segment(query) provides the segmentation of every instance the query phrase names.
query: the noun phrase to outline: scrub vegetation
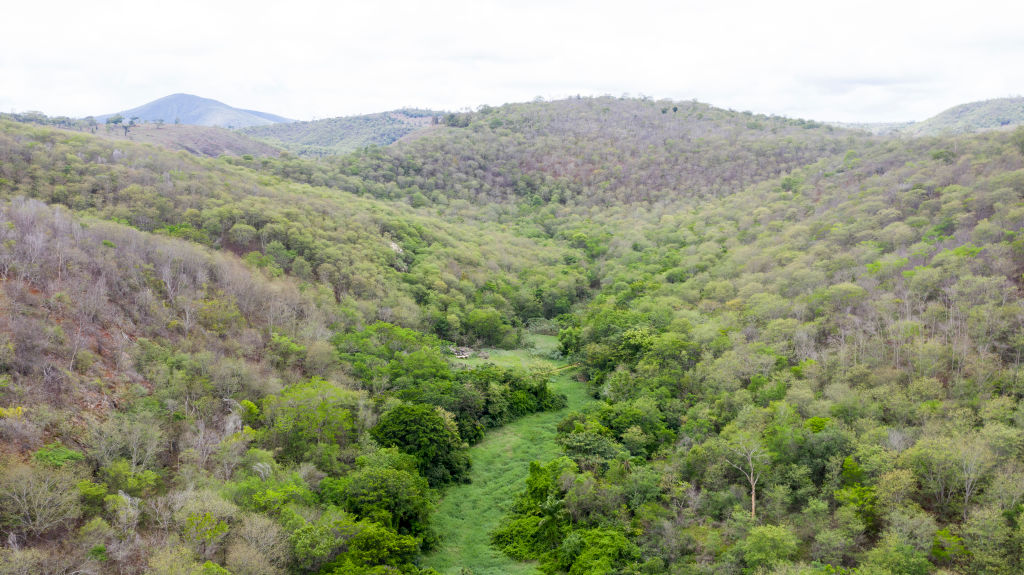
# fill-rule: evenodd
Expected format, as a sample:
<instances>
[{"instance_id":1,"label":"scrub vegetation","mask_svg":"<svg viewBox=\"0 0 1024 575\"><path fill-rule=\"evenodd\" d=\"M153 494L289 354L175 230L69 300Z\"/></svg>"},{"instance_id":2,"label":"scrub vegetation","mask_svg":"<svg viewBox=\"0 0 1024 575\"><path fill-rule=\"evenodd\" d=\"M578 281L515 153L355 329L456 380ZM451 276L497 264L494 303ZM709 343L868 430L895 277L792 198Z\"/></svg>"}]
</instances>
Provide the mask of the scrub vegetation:
<instances>
[{"instance_id":1,"label":"scrub vegetation","mask_svg":"<svg viewBox=\"0 0 1024 575\"><path fill-rule=\"evenodd\" d=\"M881 136L812 122L719 109L701 103L602 97L508 105L448 115L390 145L333 153L205 157L99 134L79 123L24 116L0 119L0 528L0 573L150 574L628 573L721 574L1012 574L1024 571L1024 304L1024 129L929 137Z\"/></svg>"}]
</instances>

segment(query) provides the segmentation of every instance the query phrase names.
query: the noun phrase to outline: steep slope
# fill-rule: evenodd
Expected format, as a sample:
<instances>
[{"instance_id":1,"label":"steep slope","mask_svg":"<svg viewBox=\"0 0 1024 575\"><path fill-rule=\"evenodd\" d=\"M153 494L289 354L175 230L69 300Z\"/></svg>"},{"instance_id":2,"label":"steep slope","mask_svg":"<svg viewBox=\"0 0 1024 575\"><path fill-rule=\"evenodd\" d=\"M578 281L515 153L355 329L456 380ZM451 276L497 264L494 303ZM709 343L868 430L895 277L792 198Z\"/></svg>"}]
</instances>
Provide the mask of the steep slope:
<instances>
[{"instance_id":1,"label":"steep slope","mask_svg":"<svg viewBox=\"0 0 1024 575\"><path fill-rule=\"evenodd\" d=\"M295 183L259 171L260 159L214 160L72 132L0 121L0 447L0 530L16 547L0 549L0 572L180 573L223 572L278 575L288 572L361 572L385 569L417 574L416 557L437 543L429 522L435 490L468 477L467 445L481 440L486 431L535 412L559 410L566 402L541 377L487 366L456 370L448 360L448 340L512 347L521 340L525 320L541 313L547 298L563 311L586 292L586 275L561 263L580 256L575 250L518 238L493 227L438 222L407 207Z\"/></svg>"},{"instance_id":2,"label":"steep slope","mask_svg":"<svg viewBox=\"0 0 1024 575\"><path fill-rule=\"evenodd\" d=\"M471 343L479 339L491 344L513 345L521 324L531 317L549 317L564 312L586 293L589 282L583 270L562 270L563 261L579 251L552 242L516 237L500 229L471 222L446 222L404 206L286 180L259 171L269 164L302 171L316 166L295 159L253 158L204 159L126 142L112 142L88 135L0 122L0 195L11 197L22 195L68 206L81 213L122 221L143 230L164 233L243 255L270 274L290 273L324 287L358 319L387 321L434 331L448 339Z\"/></svg>"},{"instance_id":3,"label":"steep slope","mask_svg":"<svg viewBox=\"0 0 1024 575\"><path fill-rule=\"evenodd\" d=\"M292 122L292 120L268 113L235 108L216 100L180 93L163 97L138 107L116 113L128 120L135 117L144 122L182 123L191 125L214 126L229 128L239 128ZM106 114L95 117L101 124L116 114Z\"/></svg>"},{"instance_id":4,"label":"steep slope","mask_svg":"<svg viewBox=\"0 0 1024 575\"><path fill-rule=\"evenodd\" d=\"M410 134L434 125L442 113L428 110L402 109L393 111L367 115L332 118L320 120L244 128L242 133L268 141L303 156L317 157L345 153L369 146L386 146Z\"/></svg>"}]
</instances>

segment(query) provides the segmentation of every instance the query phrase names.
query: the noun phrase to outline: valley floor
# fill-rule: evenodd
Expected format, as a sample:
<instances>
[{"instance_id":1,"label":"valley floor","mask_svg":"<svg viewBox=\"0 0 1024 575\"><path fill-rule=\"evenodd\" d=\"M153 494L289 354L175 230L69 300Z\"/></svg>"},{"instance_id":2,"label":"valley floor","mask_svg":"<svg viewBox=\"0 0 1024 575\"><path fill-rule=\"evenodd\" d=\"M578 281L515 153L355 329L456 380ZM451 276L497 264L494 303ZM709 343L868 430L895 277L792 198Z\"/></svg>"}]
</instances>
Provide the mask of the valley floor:
<instances>
[{"instance_id":1,"label":"valley floor","mask_svg":"<svg viewBox=\"0 0 1024 575\"><path fill-rule=\"evenodd\" d=\"M488 431L485 439L469 450L472 461L471 483L450 487L431 519L441 539L440 548L424 559L422 566L433 568L446 575L459 573L464 567L474 575L536 574L536 564L514 561L490 546L490 535L519 491L523 490L531 461L548 461L561 453L555 441L556 426L569 411L578 409L593 400L587 395L585 386L573 378L574 371L566 362L546 359L546 353L558 346L554 336L534 336L534 350L489 350L489 358L485 360L477 358L466 360L467 364L474 365L490 362L503 367L513 367L554 372L550 385L554 391L566 394L569 407L556 412L543 412L524 417L500 428Z\"/></svg>"}]
</instances>

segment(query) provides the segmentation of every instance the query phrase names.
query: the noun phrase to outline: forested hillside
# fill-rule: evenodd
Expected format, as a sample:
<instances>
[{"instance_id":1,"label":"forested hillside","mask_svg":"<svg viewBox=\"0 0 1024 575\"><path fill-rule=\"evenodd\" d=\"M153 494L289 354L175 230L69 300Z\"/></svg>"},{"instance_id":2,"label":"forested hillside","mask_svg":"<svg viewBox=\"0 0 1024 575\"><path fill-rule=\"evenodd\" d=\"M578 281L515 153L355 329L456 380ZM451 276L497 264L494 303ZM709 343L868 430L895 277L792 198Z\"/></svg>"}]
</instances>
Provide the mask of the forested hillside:
<instances>
[{"instance_id":1,"label":"forested hillside","mask_svg":"<svg viewBox=\"0 0 1024 575\"><path fill-rule=\"evenodd\" d=\"M927 135L931 136L970 133L996 129L1009 129L1024 124L1024 97L1012 97L1010 98L1000 98L958 105L922 122L913 123L901 132L913 135Z\"/></svg>"},{"instance_id":2,"label":"forested hillside","mask_svg":"<svg viewBox=\"0 0 1024 575\"><path fill-rule=\"evenodd\" d=\"M1024 422L1020 362L1024 344L1021 274L1024 269L1022 151L1004 135L992 134L954 142L935 140L885 145L820 162L710 204L653 222L608 257L602 293L560 333L564 352L578 358L599 407L567 418L559 428L566 457L533 468L523 493L493 541L515 557L540 559L545 569L584 573L636 569L646 572L911 573L1015 573L1021 570Z\"/></svg>"},{"instance_id":3,"label":"forested hillside","mask_svg":"<svg viewBox=\"0 0 1024 575\"><path fill-rule=\"evenodd\" d=\"M245 134L266 140L302 156L319 157L351 152L369 146L386 146L410 134L434 125L443 113L428 110L402 109L388 112L358 116L331 118L313 121L250 127L241 131Z\"/></svg>"},{"instance_id":4,"label":"forested hillside","mask_svg":"<svg viewBox=\"0 0 1024 575\"><path fill-rule=\"evenodd\" d=\"M295 154L209 158L34 125L0 120L0 430L0 527L10 544L0 554L0 573L430 573L420 562L447 535L434 529L430 513L448 485L470 478L469 449L492 429L534 412L563 409L567 401L548 387L546 374L450 361L453 345L522 348L529 332L559 334L559 358L593 399L556 425L558 452L531 465L491 540L497 549L546 573L723 573L836 574L1020 573L1024 551L1024 304L1024 132L998 131L966 136L896 139L791 119L722 110L701 103L576 97L445 115L437 126L390 144L312 160Z\"/></svg>"},{"instance_id":5,"label":"forested hillside","mask_svg":"<svg viewBox=\"0 0 1024 575\"><path fill-rule=\"evenodd\" d=\"M854 129L864 130L877 134L897 134L907 136L948 136L975 133L991 130L1010 130L1024 123L1024 97L1010 97L972 102L958 105L943 111L925 120L916 122L904 122L853 124L836 123L836 125Z\"/></svg>"}]
</instances>

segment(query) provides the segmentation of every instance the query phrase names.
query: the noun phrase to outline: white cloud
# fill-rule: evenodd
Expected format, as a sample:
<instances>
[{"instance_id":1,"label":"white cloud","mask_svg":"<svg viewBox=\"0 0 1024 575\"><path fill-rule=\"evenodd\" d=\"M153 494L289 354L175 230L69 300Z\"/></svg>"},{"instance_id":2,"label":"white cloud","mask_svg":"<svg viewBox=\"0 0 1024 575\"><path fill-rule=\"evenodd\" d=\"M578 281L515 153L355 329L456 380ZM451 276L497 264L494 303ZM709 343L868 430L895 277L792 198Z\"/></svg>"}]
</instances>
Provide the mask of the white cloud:
<instances>
[{"instance_id":1,"label":"white cloud","mask_svg":"<svg viewBox=\"0 0 1024 575\"><path fill-rule=\"evenodd\" d=\"M300 119L372 112L406 106L452 109L573 94L645 94L660 98L699 99L719 106L827 120L874 121L922 119L957 103L1024 92L1024 37L1018 32L1024 6L993 0L972 3L870 1L839 3L801 1L753 2L634 1L630 2L482 1L267 2L261 1L83 2L43 1L5 6L5 33L0 39L0 111L38 109L50 114L85 115L129 108L171 93L186 92Z\"/></svg>"}]
</instances>

